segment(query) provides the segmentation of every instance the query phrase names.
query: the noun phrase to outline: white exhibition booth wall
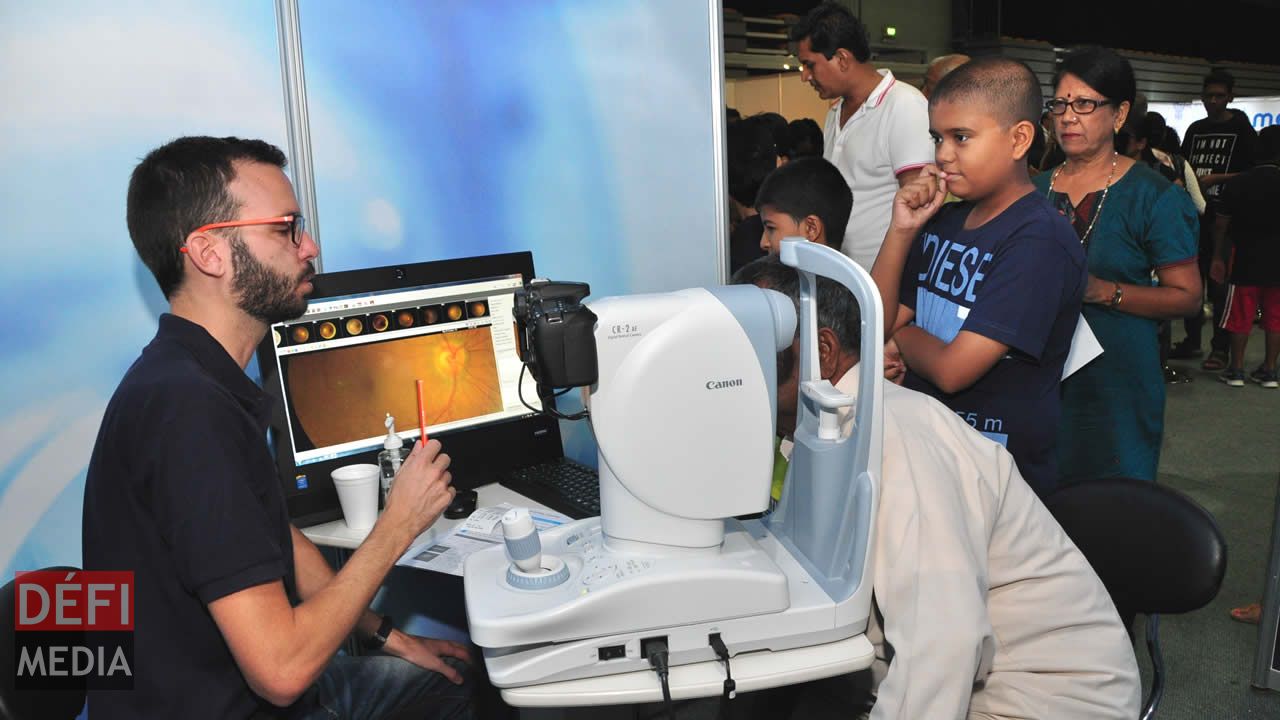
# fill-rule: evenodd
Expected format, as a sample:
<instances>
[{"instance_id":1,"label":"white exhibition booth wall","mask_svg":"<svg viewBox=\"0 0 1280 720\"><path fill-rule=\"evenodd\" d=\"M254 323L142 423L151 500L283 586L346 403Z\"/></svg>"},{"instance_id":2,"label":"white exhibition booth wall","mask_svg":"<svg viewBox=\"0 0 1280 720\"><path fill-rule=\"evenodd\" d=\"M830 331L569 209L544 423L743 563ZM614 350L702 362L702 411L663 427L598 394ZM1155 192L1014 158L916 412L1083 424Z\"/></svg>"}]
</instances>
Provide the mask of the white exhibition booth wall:
<instances>
[{"instance_id":1,"label":"white exhibition booth wall","mask_svg":"<svg viewBox=\"0 0 1280 720\"><path fill-rule=\"evenodd\" d=\"M340 0L301 0L297 8L307 95L319 239L325 271L532 249L539 275L590 282L594 297L716 284L723 273L722 88L719 3L682 0L504 0L476 3L353 3ZM131 246L125 224L125 194L130 171L146 152L178 135L201 134L257 137L290 148L276 4L287 18L294 2L143 0L110 4L52 0L0 5L0 74L8 101L0 107L0 274L0 359L0 576L56 564L79 565L84 477L103 409L120 378L152 335L166 304ZM593 462L591 440L580 426L568 438L570 455Z\"/></svg>"},{"instance_id":2,"label":"white exhibition booth wall","mask_svg":"<svg viewBox=\"0 0 1280 720\"><path fill-rule=\"evenodd\" d=\"M1280 96L1237 98L1229 106L1246 114L1256 131L1264 127L1280 123ZM1192 123L1207 116L1201 101L1175 103L1161 102L1150 102L1147 110L1159 112L1165 117L1167 124L1178 132L1180 138L1185 138L1186 131Z\"/></svg>"}]
</instances>

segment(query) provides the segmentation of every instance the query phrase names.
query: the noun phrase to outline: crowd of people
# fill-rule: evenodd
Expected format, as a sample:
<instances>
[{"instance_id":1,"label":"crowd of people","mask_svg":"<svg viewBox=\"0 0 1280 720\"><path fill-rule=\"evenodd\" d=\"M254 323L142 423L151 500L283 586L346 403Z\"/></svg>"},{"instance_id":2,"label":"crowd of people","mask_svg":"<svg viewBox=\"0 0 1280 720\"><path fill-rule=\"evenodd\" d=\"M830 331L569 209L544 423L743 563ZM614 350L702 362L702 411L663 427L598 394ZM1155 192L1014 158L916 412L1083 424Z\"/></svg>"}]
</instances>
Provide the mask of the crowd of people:
<instances>
[{"instance_id":1,"label":"crowd of people","mask_svg":"<svg viewBox=\"0 0 1280 720\"><path fill-rule=\"evenodd\" d=\"M1192 379L1170 367L1167 360L1200 358L1206 298L1213 309L1208 355L1202 365L1231 387L1277 388L1276 357L1280 352L1280 244L1266 221L1267 200L1280 198L1275 179L1279 128L1256 132L1244 114L1231 108L1235 82L1227 71L1215 70L1202 80L1206 118L1192 124L1182 139L1159 112L1148 112L1128 60L1105 48L1083 48L1067 53L1052 79L1053 97L1022 109L1029 118L1002 117L1002 128L1030 126L1018 157L1027 170L989 190L982 184L993 167L990 157L974 162L982 134L946 135L954 102L936 95L948 75L975 62L960 53L938 57L928 65L920 91L872 65L864 31L856 17L822 5L793 28L802 77L830 106L817 150L822 156L790 169L786 121L774 113L729 121L729 185L737 220L732 229L730 268L735 273L753 258L776 252L782 237L802 237L842 251L876 276L887 304L903 312L886 318L886 362L890 378L935 395L1014 452L1034 486L1046 493L1063 483L1111 475L1154 480L1162 441L1165 385ZM963 228L950 228L965 207L982 210L987 190L1019 199L1032 193L1046 199L1067 223L1031 224L1032 242L1018 242L1016 230L997 227L998 248L985 238L997 213L965 216ZM1044 345L1052 337L1050 359L1061 359L1071 344L1075 316L1082 316L1104 350L1101 356L1067 378L1049 378ZM895 197L921 179L946 192L925 228L894 226ZM1079 299L1043 295L1063 283L1042 277L1046 265L1086 270ZM1034 342L1013 342L1017 320L987 315L1038 308ZM1261 365L1246 369L1243 357L1255 320L1262 323L1267 345ZM939 272L964 272L969 288L958 298L942 293ZM1044 255L1068 225L1076 246L1055 259ZM1021 376L1033 367L1047 376L1030 398ZM922 332L945 343L922 354L917 337ZM1006 273L1021 280L1020 288L1004 289L999 278ZM1185 338L1171 344L1173 321L1183 322ZM969 366L965 349L984 353ZM1017 398L1010 408L999 408L1003 397ZM1042 80L1024 66L1027 83ZM1025 432L1042 436L1028 448Z\"/></svg>"},{"instance_id":2,"label":"crowd of people","mask_svg":"<svg viewBox=\"0 0 1280 720\"><path fill-rule=\"evenodd\" d=\"M1206 293L1213 308L1214 328L1204 366L1231 387L1277 387L1276 361L1280 346L1280 238L1266 210L1280 198L1280 126L1256 132L1242 114L1231 109L1233 79L1215 70L1202 82L1206 118L1193 124L1181 141L1159 113L1148 112L1129 62L1112 50L1089 46L1067 52L1051 80L1052 97L1041 98L1041 80L1026 64L1006 58L947 55L932 62L920 91L871 65L864 27L840 6L824 3L792 27L803 80L831 105L825 120L822 155L799 168L784 164L764 175L757 196L736 199L762 216L757 255L776 255L782 238L798 237L839 250L872 273L885 309L885 378L936 400L952 414L945 422L923 407L898 414L916 398L886 392L885 467L878 536L896 541L876 582L881 641L893 648L878 678L879 698L871 717L942 717L941 678L923 688L899 679L904 672L921 673L913 634L898 614L907 607L913 620L945 609L919 600L919 590L940 579L920 576L932 560L916 553L918 540L959 568L951 550L1003 575L1000 584L980 572L960 574L964 581L987 581L985 599L952 623L994 628L996 638L1017 627L1030 644L1061 640L1051 629L1038 637L1025 616L1009 617L999 594L1089 581L1056 573L1003 545L989 530L1009 521L992 507L1020 517L1021 541L1039 550L1055 546L1055 536L1036 537L1036 511L1008 501L1024 485L1042 499L1072 482L1113 477L1155 481L1163 436L1166 382L1181 380L1165 360L1199 357ZM1072 669L1061 667L1054 701L1038 694L1036 671L1026 672L999 642L990 665L977 673L969 703L970 717L1101 717L1124 704L1124 692L1107 697ZM985 437L1010 457L1018 478L991 485L979 459L993 447L958 453L951 443L953 425ZM819 330L819 365L823 378L852 395L857 389L845 354L863 351ZM788 272L772 257L743 262L734 261L735 281L789 290ZM932 452L915 449L916 467L898 477L894 432L928 437ZM1067 354L1081 332L1092 332L1103 352L1064 377ZM1259 315L1267 343L1262 364L1248 373L1243 361L1249 335ZM943 487L923 487L929 458L941 452L950 459ZM778 430L784 464L795 415L786 418L780 393ZM1126 659L1092 658L1125 688ZM1187 338L1170 348L1171 322L1184 319ZM1070 697L1098 702L1089 714L1072 710ZM939 585L933 588L948 603L963 590ZM1054 657L1074 661L1083 651L1078 647ZM1036 697L1034 710L1010 700ZM894 597L903 582L915 592ZM730 179L739 176L730 154Z\"/></svg>"}]
</instances>

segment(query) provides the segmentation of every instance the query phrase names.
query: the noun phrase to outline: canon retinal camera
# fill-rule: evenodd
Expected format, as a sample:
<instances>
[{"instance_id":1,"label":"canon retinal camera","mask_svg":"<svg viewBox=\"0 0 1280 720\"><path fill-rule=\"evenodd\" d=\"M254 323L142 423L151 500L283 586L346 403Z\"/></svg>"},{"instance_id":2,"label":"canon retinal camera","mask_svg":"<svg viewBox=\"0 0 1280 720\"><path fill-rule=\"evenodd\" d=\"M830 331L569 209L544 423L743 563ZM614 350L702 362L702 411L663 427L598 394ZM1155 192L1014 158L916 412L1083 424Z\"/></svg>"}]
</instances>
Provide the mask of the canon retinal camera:
<instances>
[{"instance_id":1,"label":"canon retinal camera","mask_svg":"<svg viewBox=\"0 0 1280 720\"><path fill-rule=\"evenodd\" d=\"M837 641L865 633L871 602L871 552L881 454L882 309L870 275L838 252L810 243L783 242L781 260L801 272L800 401L795 443L780 504L762 520L737 521L733 517L761 513L768 508L774 453L777 353L792 345L798 318L790 298L749 285L608 298L582 305L589 288L582 283L531 282L516 301L525 358L546 408L554 391L581 386L599 451L601 514L538 533L518 509L504 517L507 544L475 553L466 562L464 580L471 639L482 648L492 683L507 688L649 669L649 645L665 643L670 666L717 659L716 644L732 655L761 650L779 651ZM878 350L862 354L853 432L841 438L838 410L855 402L818 377L815 274L829 277L851 289L862 310L861 346Z\"/></svg>"}]
</instances>

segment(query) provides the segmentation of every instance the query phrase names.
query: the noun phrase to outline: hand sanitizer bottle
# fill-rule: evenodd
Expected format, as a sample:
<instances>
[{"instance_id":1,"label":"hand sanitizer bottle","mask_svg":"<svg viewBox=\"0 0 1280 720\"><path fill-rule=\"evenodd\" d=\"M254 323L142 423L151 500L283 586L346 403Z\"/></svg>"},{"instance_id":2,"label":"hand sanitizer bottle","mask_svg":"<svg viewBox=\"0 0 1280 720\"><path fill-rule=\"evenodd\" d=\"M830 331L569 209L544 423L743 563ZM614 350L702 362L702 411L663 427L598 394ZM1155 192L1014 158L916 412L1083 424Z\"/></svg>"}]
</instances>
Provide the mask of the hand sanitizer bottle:
<instances>
[{"instance_id":1,"label":"hand sanitizer bottle","mask_svg":"<svg viewBox=\"0 0 1280 720\"><path fill-rule=\"evenodd\" d=\"M388 494L395 477L409 453L409 448L405 448L403 440L396 434L394 417L387 413L384 423L388 431L383 443L384 448L378 455L378 462L381 472L381 506L385 507Z\"/></svg>"}]
</instances>

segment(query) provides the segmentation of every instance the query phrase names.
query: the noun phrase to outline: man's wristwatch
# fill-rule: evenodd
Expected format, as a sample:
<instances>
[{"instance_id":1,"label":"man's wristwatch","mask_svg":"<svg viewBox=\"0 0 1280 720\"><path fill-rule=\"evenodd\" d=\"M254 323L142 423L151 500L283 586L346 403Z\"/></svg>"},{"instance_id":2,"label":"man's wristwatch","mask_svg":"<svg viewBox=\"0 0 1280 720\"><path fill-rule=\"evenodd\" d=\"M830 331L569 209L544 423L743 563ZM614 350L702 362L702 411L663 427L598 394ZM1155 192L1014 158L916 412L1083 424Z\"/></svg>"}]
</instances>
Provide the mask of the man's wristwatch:
<instances>
[{"instance_id":1,"label":"man's wristwatch","mask_svg":"<svg viewBox=\"0 0 1280 720\"><path fill-rule=\"evenodd\" d=\"M394 627L392 616L383 616L378 629L365 639L364 643L365 649L376 650L380 649L385 645Z\"/></svg>"}]
</instances>

